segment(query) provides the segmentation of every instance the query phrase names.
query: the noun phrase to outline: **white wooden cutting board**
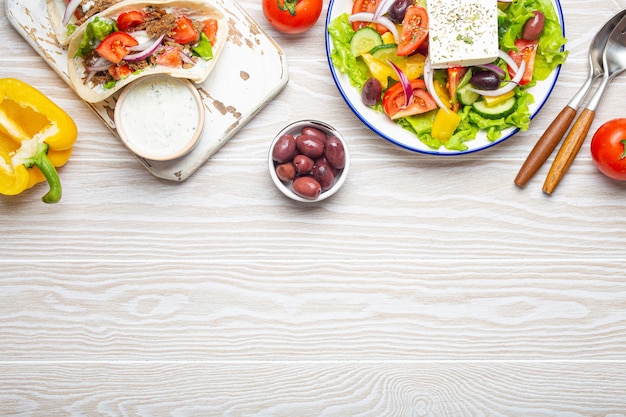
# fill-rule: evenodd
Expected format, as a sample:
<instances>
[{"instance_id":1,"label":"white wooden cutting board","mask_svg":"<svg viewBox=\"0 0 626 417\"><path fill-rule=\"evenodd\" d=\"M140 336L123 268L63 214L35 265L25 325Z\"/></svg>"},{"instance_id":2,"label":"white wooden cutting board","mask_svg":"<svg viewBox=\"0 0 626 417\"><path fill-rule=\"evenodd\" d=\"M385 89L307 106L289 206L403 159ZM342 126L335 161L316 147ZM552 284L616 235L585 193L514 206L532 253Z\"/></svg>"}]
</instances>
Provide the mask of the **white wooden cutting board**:
<instances>
[{"instance_id":1,"label":"white wooden cutting board","mask_svg":"<svg viewBox=\"0 0 626 417\"><path fill-rule=\"evenodd\" d=\"M214 0L226 10L229 24L228 41L216 66L210 77L198 86L205 107L205 127L199 144L187 156L171 161L153 161L137 157L147 170L157 177L175 181L183 181L188 178L226 143L262 108L284 88L288 81L288 70L286 57L281 49L247 13L234 0ZM35 50L71 88L67 71L67 51L57 42L47 14L45 0L5 0L7 17L13 26ZM108 99L96 104L87 103L105 124L117 135L113 118L118 93Z\"/></svg>"}]
</instances>

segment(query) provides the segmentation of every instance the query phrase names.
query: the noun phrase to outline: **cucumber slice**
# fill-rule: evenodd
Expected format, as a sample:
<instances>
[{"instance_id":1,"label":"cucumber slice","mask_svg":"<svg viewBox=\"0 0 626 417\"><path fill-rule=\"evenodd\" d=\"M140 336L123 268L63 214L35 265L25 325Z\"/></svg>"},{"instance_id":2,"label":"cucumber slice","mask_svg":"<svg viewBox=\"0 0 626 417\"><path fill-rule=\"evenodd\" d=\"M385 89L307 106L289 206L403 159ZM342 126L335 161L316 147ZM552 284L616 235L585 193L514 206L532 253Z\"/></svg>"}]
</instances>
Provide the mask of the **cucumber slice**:
<instances>
[{"instance_id":1,"label":"cucumber slice","mask_svg":"<svg viewBox=\"0 0 626 417\"><path fill-rule=\"evenodd\" d=\"M374 29L370 27L364 27L355 32L350 42L350 50L354 57L357 57L369 52L375 47L383 44L382 38L378 32Z\"/></svg>"},{"instance_id":2,"label":"cucumber slice","mask_svg":"<svg viewBox=\"0 0 626 417\"><path fill-rule=\"evenodd\" d=\"M473 109L481 116L487 119L498 119L503 118L511 114L515 111L517 106L517 102L516 97L512 97L501 103L494 106L490 107L483 101L477 101L472 104Z\"/></svg>"},{"instance_id":3,"label":"cucumber slice","mask_svg":"<svg viewBox=\"0 0 626 417\"><path fill-rule=\"evenodd\" d=\"M387 60L391 60L392 62L397 63L401 58L397 54L397 44L383 44L373 48L370 53L373 57L378 59L384 62L387 62Z\"/></svg>"},{"instance_id":4,"label":"cucumber slice","mask_svg":"<svg viewBox=\"0 0 626 417\"><path fill-rule=\"evenodd\" d=\"M477 101L480 95L474 92L469 90L469 86L470 85L466 84L458 88L457 93L457 98L460 104L465 105L471 105Z\"/></svg>"}]
</instances>

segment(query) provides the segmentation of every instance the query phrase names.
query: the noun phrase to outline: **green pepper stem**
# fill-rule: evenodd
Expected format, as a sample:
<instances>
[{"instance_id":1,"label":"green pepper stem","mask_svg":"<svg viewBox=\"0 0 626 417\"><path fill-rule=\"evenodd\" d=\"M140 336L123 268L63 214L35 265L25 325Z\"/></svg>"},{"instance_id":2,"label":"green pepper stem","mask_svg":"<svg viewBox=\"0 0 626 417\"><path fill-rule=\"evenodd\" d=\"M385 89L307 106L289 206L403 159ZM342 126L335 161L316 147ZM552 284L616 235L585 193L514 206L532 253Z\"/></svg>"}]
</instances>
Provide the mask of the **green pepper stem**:
<instances>
[{"instance_id":1,"label":"green pepper stem","mask_svg":"<svg viewBox=\"0 0 626 417\"><path fill-rule=\"evenodd\" d=\"M300 0L276 0L278 7L281 11L287 11L293 16L297 15L296 14L296 8L297 2Z\"/></svg>"},{"instance_id":2,"label":"green pepper stem","mask_svg":"<svg viewBox=\"0 0 626 417\"><path fill-rule=\"evenodd\" d=\"M42 197L42 201L46 203L56 203L61 199L62 189L60 179L54 166L47 155L49 146L45 143L39 143L34 155L24 161L24 166L27 168L31 168L35 165L40 169L49 184L50 190Z\"/></svg>"}]
</instances>

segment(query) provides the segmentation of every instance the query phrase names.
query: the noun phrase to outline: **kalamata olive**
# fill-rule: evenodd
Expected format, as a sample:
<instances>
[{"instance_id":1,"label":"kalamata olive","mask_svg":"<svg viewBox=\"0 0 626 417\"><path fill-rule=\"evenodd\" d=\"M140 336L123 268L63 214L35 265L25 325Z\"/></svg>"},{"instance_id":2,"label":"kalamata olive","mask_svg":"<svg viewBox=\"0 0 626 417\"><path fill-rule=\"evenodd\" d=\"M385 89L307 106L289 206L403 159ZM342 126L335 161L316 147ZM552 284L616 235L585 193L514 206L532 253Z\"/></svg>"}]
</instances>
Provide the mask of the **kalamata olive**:
<instances>
[{"instance_id":1,"label":"kalamata olive","mask_svg":"<svg viewBox=\"0 0 626 417\"><path fill-rule=\"evenodd\" d=\"M313 159L317 158L324 153L324 143L315 137L307 135L301 135L296 138L296 147L298 151L302 154L307 156Z\"/></svg>"},{"instance_id":2,"label":"kalamata olive","mask_svg":"<svg viewBox=\"0 0 626 417\"><path fill-rule=\"evenodd\" d=\"M312 173L313 177L317 180L321 187L321 191L325 191L331 188L334 184L335 178L329 165L325 164L317 164L314 168Z\"/></svg>"},{"instance_id":3,"label":"kalamata olive","mask_svg":"<svg viewBox=\"0 0 626 417\"><path fill-rule=\"evenodd\" d=\"M321 191L321 186L318 181L313 178L309 176L296 177L292 184L293 191L298 195L304 198L311 199L315 199L320 195Z\"/></svg>"},{"instance_id":4,"label":"kalamata olive","mask_svg":"<svg viewBox=\"0 0 626 417\"><path fill-rule=\"evenodd\" d=\"M403 22L407 8L414 2L411 0L396 0L390 7L388 11L388 17L394 22L399 24Z\"/></svg>"},{"instance_id":5,"label":"kalamata olive","mask_svg":"<svg viewBox=\"0 0 626 417\"><path fill-rule=\"evenodd\" d=\"M292 162L285 162L287 163L280 164L276 166L276 173L279 179L284 182L288 182L294 179L296 175L296 168Z\"/></svg>"},{"instance_id":6,"label":"kalamata olive","mask_svg":"<svg viewBox=\"0 0 626 417\"><path fill-rule=\"evenodd\" d=\"M295 171L300 175L307 174L313 169L314 165L314 160L305 155L299 154L293 159L293 163L295 167Z\"/></svg>"},{"instance_id":7,"label":"kalamata olive","mask_svg":"<svg viewBox=\"0 0 626 417\"><path fill-rule=\"evenodd\" d=\"M327 160L324 156L321 157L315 160L315 165L321 164L325 164L329 166L335 177L341 172L341 169L338 169L329 164Z\"/></svg>"},{"instance_id":8,"label":"kalamata olive","mask_svg":"<svg viewBox=\"0 0 626 417\"><path fill-rule=\"evenodd\" d=\"M362 88L361 96L363 104L369 106L373 106L377 104L381 97L382 91L382 87L380 81L374 77L368 79L365 83Z\"/></svg>"},{"instance_id":9,"label":"kalamata olive","mask_svg":"<svg viewBox=\"0 0 626 417\"><path fill-rule=\"evenodd\" d=\"M285 134L280 137L276 143L273 148L272 153L273 160L280 164L286 162L291 161L296 154L296 141L293 135Z\"/></svg>"},{"instance_id":10,"label":"kalamata olive","mask_svg":"<svg viewBox=\"0 0 626 417\"><path fill-rule=\"evenodd\" d=\"M324 152L324 155L329 164L332 167L339 169L343 169L345 165L345 150L343 144L336 136L332 136L328 138Z\"/></svg>"},{"instance_id":11,"label":"kalamata olive","mask_svg":"<svg viewBox=\"0 0 626 417\"><path fill-rule=\"evenodd\" d=\"M475 87L480 89L487 90L495 90L499 88L500 84L500 79L498 75L494 72L489 70L485 70L473 74L470 80L470 84Z\"/></svg>"},{"instance_id":12,"label":"kalamata olive","mask_svg":"<svg viewBox=\"0 0 626 417\"><path fill-rule=\"evenodd\" d=\"M545 25L545 18L544 14L540 11L536 10L533 17L527 20L524 25L522 35L522 39L530 41L538 39L541 35L544 29Z\"/></svg>"},{"instance_id":13,"label":"kalamata olive","mask_svg":"<svg viewBox=\"0 0 626 417\"><path fill-rule=\"evenodd\" d=\"M325 133L319 129L311 126L307 126L302 129L302 135L314 136L315 137L324 143L326 142L327 137L326 133Z\"/></svg>"}]
</instances>

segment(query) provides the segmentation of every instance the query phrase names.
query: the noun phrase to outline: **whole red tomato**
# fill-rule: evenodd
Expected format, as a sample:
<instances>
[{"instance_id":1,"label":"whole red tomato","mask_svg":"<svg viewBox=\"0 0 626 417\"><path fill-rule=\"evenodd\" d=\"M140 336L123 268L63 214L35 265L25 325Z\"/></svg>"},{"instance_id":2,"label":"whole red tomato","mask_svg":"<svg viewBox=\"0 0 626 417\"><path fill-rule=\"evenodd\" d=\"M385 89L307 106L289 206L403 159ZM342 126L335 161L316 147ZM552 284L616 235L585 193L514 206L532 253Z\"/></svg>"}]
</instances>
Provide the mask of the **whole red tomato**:
<instances>
[{"instance_id":1,"label":"whole red tomato","mask_svg":"<svg viewBox=\"0 0 626 417\"><path fill-rule=\"evenodd\" d=\"M278 30L285 33L295 34L304 32L309 29L316 23L321 13L323 4L323 0L263 0L263 11L266 18L271 25Z\"/></svg>"},{"instance_id":2,"label":"whole red tomato","mask_svg":"<svg viewBox=\"0 0 626 417\"><path fill-rule=\"evenodd\" d=\"M595 133L591 142L591 152L594 163L602 173L611 178L618 180L626 180L626 118L617 118L609 121L602 125Z\"/></svg>"}]
</instances>

